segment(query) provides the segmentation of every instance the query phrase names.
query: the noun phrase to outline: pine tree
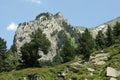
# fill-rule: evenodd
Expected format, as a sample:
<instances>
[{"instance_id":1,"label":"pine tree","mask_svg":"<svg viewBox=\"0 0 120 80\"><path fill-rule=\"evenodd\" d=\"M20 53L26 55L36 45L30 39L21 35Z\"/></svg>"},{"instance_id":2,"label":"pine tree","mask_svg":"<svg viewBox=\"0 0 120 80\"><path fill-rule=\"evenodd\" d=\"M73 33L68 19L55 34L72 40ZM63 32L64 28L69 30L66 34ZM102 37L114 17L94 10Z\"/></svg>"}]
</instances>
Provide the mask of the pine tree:
<instances>
[{"instance_id":1,"label":"pine tree","mask_svg":"<svg viewBox=\"0 0 120 80\"><path fill-rule=\"evenodd\" d=\"M113 32L109 25L108 26L106 34L106 45L107 47L111 46L114 42Z\"/></svg>"},{"instance_id":2,"label":"pine tree","mask_svg":"<svg viewBox=\"0 0 120 80\"><path fill-rule=\"evenodd\" d=\"M0 38L0 56L4 55L5 54L7 50L6 41L3 40L5 39Z\"/></svg>"},{"instance_id":3,"label":"pine tree","mask_svg":"<svg viewBox=\"0 0 120 80\"><path fill-rule=\"evenodd\" d=\"M80 40L79 38L79 45L80 43L79 48L80 53L84 55L84 59L88 60L90 55L92 52L94 48L94 41L92 37L92 36L88 30L89 29L85 29L85 31L82 35Z\"/></svg>"},{"instance_id":4,"label":"pine tree","mask_svg":"<svg viewBox=\"0 0 120 80\"><path fill-rule=\"evenodd\" d=\"M27 67L34 67L38 66L38 58L40 58L38 54L38 47L37 47L30 42L31 43L25 43L21 48L21 54L22 54L21 58L24 66Z\"/></svg>"},{"instance_id":5,"label":"pine tree","mask_svg":"<svg viewBox=\"0 0 120 80\"><path fill-rule=\"evenodd\" d=\"M30 36L32 40L31 39L32 44L37 45L35 46L41 48L45 55L46 54L48 53L48 50L51 45L50 41L47 39L45 33L44 35L41 29L36 30L38 31L33 32Z\"/></svg>"},{"instance_id":6,"label":"pine tree","mask_svg":"<svg viewBox=\"0 0 120 80\"><path fill-rule=\"evenodd\" d=\"M48 52L48 50L51 45L50 41L46 38L45 34L42 33L42 30L39 29L37 30L36 31L31 34L33 35L30 35L31 39L32 40L28 43L26 43L22 46L20 51L21 51L22 56L21 56L23 63L26 67L35 67L40 66L38 62L38 59L42 56L39 56L38 51L41 49L44 53L45 54L49 53Z\"/></svg>"},{"instance_id":7,"label":"pine tree","mask_svg":"<svg viewBox=\"0 0 120 80\"><path fill-rule=\"evenodd\" d=\"M114 24L113 30L113 34L116 41L120 42L119 39L120 41L120 23L118 22L117 21L115 26Z\"/></svg>"},{"instance_id":8,"label":"pine tree","mask_svg":"<svg viewBox=\"0 0 120 80\"><path fill-rule=\"evenodd\" d=\"M9 71L17 69L18 64L19 66L19 61L17 60L19 60L17 52L13 52L10 50L9 49L6 53L6 58L4 60L3 71Z\"/></svg>"},{"instance_id":9,"label":"pine tree","mask_svg":"<svg viewBox=\"0 0 120 80\"><path fill-rule=\"evenodd\" d=\"M64 42L61 56L63 59L63 63L66 62L71 61L74 57L75 53L75 49L74 48L71 44L71 41L68 39L67 38L65 42Z\"/></svg>"},{"instance_id":10,"label":"pine tree","mask_svg":"<svg viewBox=\"0 0 120 80\"><path fill-rule=\"evenodd\" d=\"M95 40L96 42L97 47L101 49L105 48L105 43L106 43L104 34L103 34L101 30L100 30L97 35Z\"/></svg>"},{"instance_id":11,"label":"pine tree","mask_svg":"<svg viewBox=\"0 0 120 80\"><path fill-rule=\"evenodd\" d=\"M17 49L15 45L12 45L10 49L10 50L7 51L6 43L7 42L3 40L5 39L0 38L0 72L13 70L14 68L15 70L18 65L19 64L18 59Z\"/></svg>"},{"instance_id":12,"label":"pine tree","mask_svg":"<svg viewBox=\"0 0 120 80\"><path fill-rule=\"evenodd\" d=\"M5 63L4 59L5 61L7 48L6 45L6 41L3 41L5 40L0 37L0 72L4 70L4 64L5 66L4 62Z\"/></svg>"}]
</instances>

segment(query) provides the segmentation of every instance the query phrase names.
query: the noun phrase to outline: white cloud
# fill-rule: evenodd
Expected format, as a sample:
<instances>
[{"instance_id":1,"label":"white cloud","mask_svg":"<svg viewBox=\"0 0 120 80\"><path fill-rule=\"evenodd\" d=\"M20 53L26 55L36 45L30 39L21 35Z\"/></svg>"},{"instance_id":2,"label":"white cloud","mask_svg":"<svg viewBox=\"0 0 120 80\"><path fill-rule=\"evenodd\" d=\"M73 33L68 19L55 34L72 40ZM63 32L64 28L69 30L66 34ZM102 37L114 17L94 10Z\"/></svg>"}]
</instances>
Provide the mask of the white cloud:
<instances>
[{"instance_id":1,"label":"white cloud","mask_svg":"<svg viewBox=\"0 0 120 80\"><path fill-rule=\"evenodd\" d=\"M41 0L30 0L34 3L40 4L41 2Z\"/></svg>"},{"instance_id":2,"label":"white cloud","mask_svg":"<svg viewBox=\"0 0 120 80\"><path fill-rule=\"evenodd\" d=\"M34 3L41 4L41 0L22 0L25 1Z\"/></svg>"},{"instance_id":3,"label":"white cloud","mask_svg":"<svg viewBox=\"0 0 120 80\"><path fill-rule=\"evenodd\" d=\"M18 25L13 22L11 22L7 27L6 29L9 31L15 31L17 29Z\"/></svg>"}]
</instances>

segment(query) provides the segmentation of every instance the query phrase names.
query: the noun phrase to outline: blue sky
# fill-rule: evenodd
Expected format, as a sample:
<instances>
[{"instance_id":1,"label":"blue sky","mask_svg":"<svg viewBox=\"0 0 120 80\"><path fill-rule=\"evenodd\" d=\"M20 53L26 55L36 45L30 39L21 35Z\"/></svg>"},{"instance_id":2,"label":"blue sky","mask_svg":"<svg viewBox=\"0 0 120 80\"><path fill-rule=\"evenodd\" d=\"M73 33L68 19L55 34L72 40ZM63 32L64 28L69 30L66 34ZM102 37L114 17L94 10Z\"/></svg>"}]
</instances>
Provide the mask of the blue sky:
<instances>
[{"instance_id":1,"label":"blue sky","mask_svg":"<svg viewBox=\"0 0 120 80\"><path fill-rule=\"evenodd\" d=\"M7 44L8 48L9 48L13 41L13 38L18 24L20 23L29 21L34 20L37 15L43 12L50 12L54 14L61 11L64 16L64 18L68 19L71 24L71 25L75 26L79 26L92 27L96 26L110 20L120 16L120 0L0 0L0 37L4 38L7 42Z\"/></svg>"}]
</instances>

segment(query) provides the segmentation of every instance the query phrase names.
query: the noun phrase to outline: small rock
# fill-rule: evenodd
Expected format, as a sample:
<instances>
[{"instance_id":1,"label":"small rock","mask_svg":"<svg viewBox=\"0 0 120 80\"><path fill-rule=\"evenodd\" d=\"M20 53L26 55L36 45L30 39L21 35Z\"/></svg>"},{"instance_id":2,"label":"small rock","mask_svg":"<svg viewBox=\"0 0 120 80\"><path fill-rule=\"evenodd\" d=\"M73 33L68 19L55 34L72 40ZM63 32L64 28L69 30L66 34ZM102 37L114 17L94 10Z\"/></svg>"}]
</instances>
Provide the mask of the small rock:
<instances>
[{"instance_id":1,"label":"small rock","mask_svg":"<svg viewBox=\"0 0 120 80\"><path fill-rule=\"evenodd\" d=\"M107 68L107 76L116 77L118 77L120 74L118 73L120 72L114 69L115 68L107 67Z\"/></svg>"},{"instance_id":2,"label":"small rock","mask_svg":"<svg viewBox=\"0 0 120 80\"><path fill-rule=\"evenodd\" d=\"M61 77L61 74L59 72L58 77Z\"/></svg>"},{"instance_id":3,"label":"small rock","mask_svg":"<svg viewBox=\"0 0 120 80\"><path fill-rule=\"evenodd\" d=\"M94 64L101 65L102 65L106 63L105 61L99 61Z\"/></svg>"},{"instance_id":4,"label":"small rock","mask_svg":"<svg viewBox=\"0 0 120 80\"><path fill-rule=\"evenodd\" d=\"M61 76L65 77L66 75L67 74L63 72L61 75Z\"/></svg>"},{"instance_id":5,"label":"small rock","mask_svg":"<svg viewBox=\"0 0 120 80\"><path fill-rule=\"evenodd\" d=\"M110 78L110 80L118 80L115 78Z\"/></svg>"},{"instance_id":6,"label":"small rock","mask_svg":"<svg viewBox=\"0 0 120 80\"><path fill-rule=\"evenodd\" d=\"M22 77L18 80L27 80L27 77Z\"/></svg>"},{"instance_id":7,"label":"small rock","mask_svg":"<svg viewBox=\"0 0 120 80\"><path fill-rule=\"evenodd\" d=\"M87 68L88 71L92 72L96 71L95 70L91 68Z\"/></svg>"},{"instance_id":8,"label":"small rock","mask_svg":"<svg viewBox=\"0 0 120 80\"><path fill-rule=\"evenodd\" d=\"M91 76L93 76L93 73L90 73Z\"/></svg>"},{"instance_id":9,"label":"small rock","mask_svg":"<svg viewBox=\"0 0 120 80\"><path fill-rule=\"evenodd\" d=\"M58 75L58 77L65 77L67 74L63 72L60 72Z\"/></svg>"}]
</instances>

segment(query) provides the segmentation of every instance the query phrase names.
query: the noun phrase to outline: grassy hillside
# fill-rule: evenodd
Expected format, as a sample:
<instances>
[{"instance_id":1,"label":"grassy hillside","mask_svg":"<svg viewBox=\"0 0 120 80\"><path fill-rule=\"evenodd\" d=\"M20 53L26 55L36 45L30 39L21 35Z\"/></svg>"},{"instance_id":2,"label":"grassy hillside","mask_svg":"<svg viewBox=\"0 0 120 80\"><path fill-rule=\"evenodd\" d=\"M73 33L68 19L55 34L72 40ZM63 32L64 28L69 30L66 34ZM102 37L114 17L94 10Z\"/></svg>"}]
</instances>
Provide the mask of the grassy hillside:
<instances>
[{"instance_id":1,"label":"grassy hillside","mask_svg":"<svg viewBox=\"0 0 120 80\"><path fill-rule=\"evenodd\" d=\"M29 68L21 70L16 71L6 72L0 73L0 80L86 80L84 79L89 80L108 80L111 78L106 76L106 69L108 66L111 67L116 68L114 69L120 70L120 56L119 52L118 48L119 49L118 45L113 45L115 46L112 46L101 51L97 51L92 54L90 59L89 62L85 62L83 61L78 57L74 60L70 62L63 64L52 67L48 67L46 66L42 68ZM107 56L107 60L102 60L106 63L104 64L99 65L94 63L94 59L100 59L100 57L95 58L95 56L100 55L103 54L110 54ZM120 76L119 75L116 79L120 80Z\"/></svg>"}]
</instances>

